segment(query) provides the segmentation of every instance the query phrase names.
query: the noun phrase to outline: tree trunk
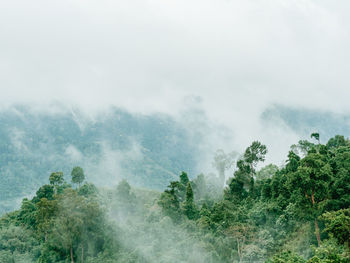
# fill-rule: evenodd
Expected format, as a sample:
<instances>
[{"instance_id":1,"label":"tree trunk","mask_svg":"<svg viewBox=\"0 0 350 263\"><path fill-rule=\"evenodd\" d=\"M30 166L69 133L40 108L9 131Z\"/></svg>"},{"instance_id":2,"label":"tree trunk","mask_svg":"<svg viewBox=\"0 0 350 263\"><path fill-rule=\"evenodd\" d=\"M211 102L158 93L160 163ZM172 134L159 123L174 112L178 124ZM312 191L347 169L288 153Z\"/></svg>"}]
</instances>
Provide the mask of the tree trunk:
<instances>
[{"instance_id":1,"label":"tree trunk","mask_svg":"<svg viewBox=\"0 0 350 263\"><path fill-rule=\"evenodd\" d=\"M81 253L81 263L83 263L84 259L84 247L82 244Z\"/></svg>"},{"instance_id":2,"label":"tree trunk","mask_svg":"<svg viewBox=\"0 0 350 263\"><path fill-rule=\"evenodd\" d=\"M45 231L45 242L47 242L47 231Z\"/></svg>"},{"instance_id":3,"label":"tree trunk","mask_svg":"<svg viewBox=\"0 0 350 263\"><path fill-rule=\"evenodd\" d=\"M313 206L315 206L314 192L313 190L312 193L311 197Z\"/></svg>"},{"instance_id":4,"label":"tree trunk","mask_svg":"<svg viewBox=\"0 0 350 263\"><path fill-rule=\"evenodd\" d=\"M73 250L73 249L71 245L70 251L71 263L74 263Z\"/></svg>"}]
</instances>

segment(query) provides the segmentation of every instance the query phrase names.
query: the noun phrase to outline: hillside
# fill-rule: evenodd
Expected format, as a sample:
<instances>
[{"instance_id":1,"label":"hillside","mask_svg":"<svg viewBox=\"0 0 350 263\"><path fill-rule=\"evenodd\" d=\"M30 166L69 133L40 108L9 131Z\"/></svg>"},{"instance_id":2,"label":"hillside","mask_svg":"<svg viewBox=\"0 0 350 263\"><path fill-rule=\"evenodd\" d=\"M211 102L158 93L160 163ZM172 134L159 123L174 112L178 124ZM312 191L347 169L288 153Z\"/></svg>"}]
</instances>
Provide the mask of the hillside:
<instances>
[{"instance_id":1,"label":"hillside","mask_svg":"<svg viewBox=\"0 0 350 263\"><path fill-rule=\"evenodd\" d=\"M349 263L350 256L350 141L339 135L332 138L325 144L318 143L319 133L314 133L311 140L298 142L294 148L299 154L292 150L288 153L286 165L280 168L272 164L258 170L258 164L264 162L268 150L266 146L258 141L253 141L236 163L237 168L224 190L213 178L201 174L191 180L185 172L168 183L168 187L162 192L132 186L125 180L120 181L116 187L100 188L84 180L84 170L80 167L74 167L71 178L64 179L62 173L53 173L31 199L23 199L20 209L8 213L0 217L0 262L13 263L64 263L68 262L109 263L161 262L166 263L230 263Z\"/></svg>"},{"instance_id":2,"label":"hillside","mask_svg":"<svg viewBox=\"0 0 350 263\"><path fill-rule=\"evenodd\" d=\"M0 111L0 214L17 207L23 197L33 195L38 186L46 183L48 175L53 171L61 171L68 177L72 167L79 165L87 169L87 179L101 186L114 185L124 178L134 185L157 189L161 189L181 171L185 170L194 173L197 162L196 158L198 152L197 144L202 139L198 137L194 140L186 129L174 119L166 115L150 115L132 114L122 109L114 108L106 114L89 117L77 110L64 110L58 113L38 112L22 104Z\"/></svg>"}]
</instances>

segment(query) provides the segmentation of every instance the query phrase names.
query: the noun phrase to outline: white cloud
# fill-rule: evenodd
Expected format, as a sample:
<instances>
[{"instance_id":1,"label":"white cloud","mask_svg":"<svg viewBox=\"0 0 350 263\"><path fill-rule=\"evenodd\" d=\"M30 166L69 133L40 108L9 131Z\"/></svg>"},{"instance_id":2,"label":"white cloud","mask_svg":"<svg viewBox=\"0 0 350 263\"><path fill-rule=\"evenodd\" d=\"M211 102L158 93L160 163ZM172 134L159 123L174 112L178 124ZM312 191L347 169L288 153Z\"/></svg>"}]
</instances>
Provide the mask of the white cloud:
<instances>
[{"instance_id":1,"label":"white cloud","mask_svg":"<svg viewBox=\"0 0 350 263\"><path fill-rule=\"evenodd\" d=\"M348 99L350 94L348 72L350 60L349 44L349 32L350 19L346 13L350 5L349 1L264 0L260 1L246 0L194 0L190 1L132 0L128 1L92 0L33 1L13 0L0 3L0 103L24 102L47 103L53 100L79 105L87 110L96 110L111 105L118 105L137 112L149 112L158 111L175 114L181 111L184 97L194 95L202 98L202 105L211 120L227 125L234 130L239 145L245 145L254 138L268 139L285 133L283 129L267 128L258 123L260 114L265 107L274 103L341 112L349 112ZM289 131L288 143L297 136Z\"/></svg>"}]
</instances>

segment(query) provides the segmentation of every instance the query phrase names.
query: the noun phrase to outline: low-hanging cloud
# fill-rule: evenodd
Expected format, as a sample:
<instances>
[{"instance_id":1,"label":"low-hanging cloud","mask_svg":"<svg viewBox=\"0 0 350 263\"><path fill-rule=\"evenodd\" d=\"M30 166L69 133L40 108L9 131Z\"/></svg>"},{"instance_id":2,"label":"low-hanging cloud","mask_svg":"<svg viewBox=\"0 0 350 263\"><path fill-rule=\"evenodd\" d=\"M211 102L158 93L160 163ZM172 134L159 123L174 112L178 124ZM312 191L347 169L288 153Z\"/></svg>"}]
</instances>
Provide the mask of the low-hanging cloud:
<instances>
[{"instance_id":1,"label":"low-hanging cloud","mask_svg":"<svg viewBox=\"0 0 350 263\"><path fill-rule=\"evenodd\" d=\"M308 1L298 0L286 1L274 0L252 1L197 0L189 1L139 1L81 0L50 2L39 0L31 1L16 0L1 2L0 7L0 103L5 104L23 102L27 103L48 104L52 101L60 101L82 107L88 112L116 105L124 107L131 111L144 113L163 112L181 116L184 98L191 96L201 97L201 105L210 120L225 125L234 131L236 139L231 148L242 148L254 139L267 139L272 136L271 143L278 147L283 140L285 146L299 137L287 127L266 127L260 123L260 114L267 107L275 103L292 106L341 112L350 112L347 100L350 94L348 73L349 65L349 18L345 12L350 4L346 1ZM280 140L274 139L281 135Z\"/></svg>"}]
</instances>

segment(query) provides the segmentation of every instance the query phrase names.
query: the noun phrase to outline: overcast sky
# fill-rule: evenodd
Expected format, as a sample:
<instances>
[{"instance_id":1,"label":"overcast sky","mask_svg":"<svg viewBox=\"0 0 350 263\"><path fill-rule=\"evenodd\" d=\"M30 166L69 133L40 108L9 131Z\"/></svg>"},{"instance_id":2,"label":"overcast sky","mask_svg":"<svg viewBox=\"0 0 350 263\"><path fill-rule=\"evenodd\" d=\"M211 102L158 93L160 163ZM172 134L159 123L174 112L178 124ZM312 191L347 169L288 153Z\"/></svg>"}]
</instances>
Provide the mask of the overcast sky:
<instances>
[{"instance_id":1,"label":"overcast sky","mask_svg":"<svg viewBox=\"0 0 350 263\"><path fill-rule=\"evenodd\" d=\"M5 104L16 102L47 103L53 100L79 105L87 109L102 109L109 105L118 105L133 111L147 113L157 111L176 114L183 109L184 102L193 97L213 120L224 123L233 129L242 145L256 136L268 140L278 148L281 143L288 144L298 137L292 133L286 135L283 127L278 130L273 127L263 127L258 122L260 114L265 108L276 103L291 106L350 113L350 80L349 76L350 64L350 18L348 14L350 2L338 0L224 0L64 0L56 1L40 0L0 0L0 103Z\"/></svg>"}]
</instances>

